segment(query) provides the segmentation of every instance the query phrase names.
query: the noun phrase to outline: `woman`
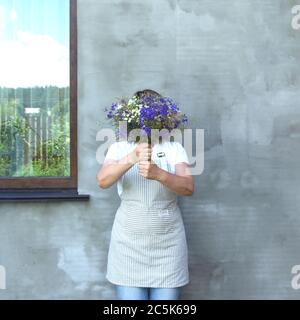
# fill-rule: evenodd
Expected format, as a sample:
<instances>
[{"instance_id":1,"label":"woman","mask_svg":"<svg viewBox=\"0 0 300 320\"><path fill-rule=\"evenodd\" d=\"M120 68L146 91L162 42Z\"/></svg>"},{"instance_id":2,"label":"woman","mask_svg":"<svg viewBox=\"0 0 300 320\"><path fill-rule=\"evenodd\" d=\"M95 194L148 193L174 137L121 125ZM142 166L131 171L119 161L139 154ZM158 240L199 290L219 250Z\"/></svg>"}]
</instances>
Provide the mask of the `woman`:
<instances>
[{"instance_id":1,"label":"woman","mask_svg":"<svg viewBox=\"0 0 300 320\"><path fill-rule=\"evenodd\" d=\"M154 143L152 148L150 144L124 141L119 141L112 144L108 150L104 163L97 175L97 181L100 188L107 188L117 182L118 192L121 199L121 203L116 213L112 229L108 257L106 278L112 283L116 285L118 299L151 299L179 299L182 286L186 285L189 281L187 242L181 212L177 204L177 195L189 196L193 194L194 188L193 180L188 167L189 161L184 148L180 143L168 141ZM137 91L136 96L162 96L152 90Z\"/></svg>"}]
</instances>

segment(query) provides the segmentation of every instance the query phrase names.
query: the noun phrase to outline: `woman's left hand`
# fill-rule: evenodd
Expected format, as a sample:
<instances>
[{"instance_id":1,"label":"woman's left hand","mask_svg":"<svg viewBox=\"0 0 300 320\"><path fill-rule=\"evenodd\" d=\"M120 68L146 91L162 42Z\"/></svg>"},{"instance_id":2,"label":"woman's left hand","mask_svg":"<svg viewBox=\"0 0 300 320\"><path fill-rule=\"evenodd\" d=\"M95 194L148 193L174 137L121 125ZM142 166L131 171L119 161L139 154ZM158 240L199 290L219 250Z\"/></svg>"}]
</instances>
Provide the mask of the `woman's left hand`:
<instances>
[{"instance_id":1,"label":"woman's left hand","mask_svg":"<svg viewBox=\"0 0 300 320\"><path fill-rule=\"evenodd\" d=\"M139 174L148 179L157 180L158 180L159 175L161 170L153 161L140 161L138 164L139 170Z\"/></svg>"}]
</instances>

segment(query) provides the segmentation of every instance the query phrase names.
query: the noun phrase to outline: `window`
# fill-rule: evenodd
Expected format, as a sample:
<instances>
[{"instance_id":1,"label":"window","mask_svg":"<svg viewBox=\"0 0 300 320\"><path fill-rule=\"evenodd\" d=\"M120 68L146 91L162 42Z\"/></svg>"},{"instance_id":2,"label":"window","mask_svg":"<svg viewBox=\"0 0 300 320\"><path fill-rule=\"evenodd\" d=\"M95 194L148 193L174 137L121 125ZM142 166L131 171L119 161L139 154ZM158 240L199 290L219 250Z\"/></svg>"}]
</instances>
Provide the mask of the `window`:
<instances>
[{"instance_id":1,"label":"window","mask_svg":"<svg viewBox=\"0 0 300 320\"><path fill-rule=\"evenodd\" d=\"M77 189L77 5L76 0L0 0L0 143L0 198L4 199L31 198L45 199L59 197L66 198L88 198L77 196Z\"/></svg>"}]
</instances>

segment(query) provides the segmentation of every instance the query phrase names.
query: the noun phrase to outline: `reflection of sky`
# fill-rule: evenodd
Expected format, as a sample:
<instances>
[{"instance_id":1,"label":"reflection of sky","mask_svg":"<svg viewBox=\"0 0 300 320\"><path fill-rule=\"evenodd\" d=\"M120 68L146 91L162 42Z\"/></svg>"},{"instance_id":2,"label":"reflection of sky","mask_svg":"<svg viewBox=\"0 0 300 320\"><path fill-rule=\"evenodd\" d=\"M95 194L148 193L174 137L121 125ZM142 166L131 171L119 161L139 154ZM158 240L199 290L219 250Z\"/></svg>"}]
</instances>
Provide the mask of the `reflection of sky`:
<instances>
[{"instance_id":1,"label":"reflection of sky","mask_svg":"<svg viewBox=\"0 0 300 320\"><path fill-rule=\"evenodd\" d=\"M15 87L26 87L51 85L64 86L69 86L69 0L0 0L0 86Z\"/></svg>"},{"instance_id":2,"label":"reflection of sky","mask_svg":"<svg viewBox=\"0 0 300 320\"><path fill-rule=\"evenodd\" d=\"M69 0L0 0L0 5L2 13L1 19L4 19L5 23L3 33L5 39L10 40L15 39L17 30L28 32L35 34L47 34L63 44L68 46L69 38Z\"/></svg>"}]
</instances>

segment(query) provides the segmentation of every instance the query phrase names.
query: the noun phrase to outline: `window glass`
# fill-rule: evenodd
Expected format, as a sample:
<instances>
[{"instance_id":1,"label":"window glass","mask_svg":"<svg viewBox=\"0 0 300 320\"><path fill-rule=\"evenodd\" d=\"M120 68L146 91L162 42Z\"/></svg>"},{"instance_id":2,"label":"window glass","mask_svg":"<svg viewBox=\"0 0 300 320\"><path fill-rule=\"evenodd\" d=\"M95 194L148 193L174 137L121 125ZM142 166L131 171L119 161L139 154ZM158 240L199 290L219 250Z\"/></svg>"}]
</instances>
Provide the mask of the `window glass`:
<instances>
[{"instance_id":1,"label":"window glass","mask_svg":"<svg viewBox=\"0 0 300 320\"><path fill-rule=\"evenodd\" d=\"M70 48L70 21L70 4L69 0L0 0L0 177L4 178L21 177L70 177Z\"/></svg>"}]
</instances>

